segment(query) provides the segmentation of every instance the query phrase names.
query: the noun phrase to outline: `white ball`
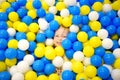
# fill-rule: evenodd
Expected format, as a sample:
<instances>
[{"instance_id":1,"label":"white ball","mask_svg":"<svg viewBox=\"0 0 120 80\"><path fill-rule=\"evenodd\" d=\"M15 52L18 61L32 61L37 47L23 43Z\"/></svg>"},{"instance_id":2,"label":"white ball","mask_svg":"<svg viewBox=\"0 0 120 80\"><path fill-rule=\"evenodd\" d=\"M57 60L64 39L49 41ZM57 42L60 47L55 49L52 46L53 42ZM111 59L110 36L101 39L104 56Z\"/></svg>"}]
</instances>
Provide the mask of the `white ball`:
<instances>
[{"instance_id":1,"label":"white ball","mask_svg":"<svg viewBox=\"0 0 120 80\"><path fill-rule=\"evenodd\" d=\"M49 6L53 6L55 4L55 0L45 0L45 1Z\"/></svg>"},{"instance_id":2,"label":"white ball","mask_svg":"<svg viewBox=\"0 0 120 80\"><path fill-rule=\"evenodd\" d=\"M29 47L29 42L25 39L21 39L18 43L18 48L23 51L27 50Z\"/></svg>"},{"instance_id":3,"label":"white ball","mask_svg":"<svg viewBox=\"0 0 120 80\"><path fill-rule=\"evenodd\" d=\"M34 56L30 54L27 55L26 54L23 60L25 61L30 65L32 65L34 61Z\"/></svg>"},{"instance_id":4,"label":"white ball","mask_svg":"<svg viewBox=\"0 0 120 80\"><path fill-rule=\"evenodd\" d=\"M55 67L61 67L62 66L64 61L62 57L58 56L54 58L52 62Z\"/></svg>"},{"instance_id":5,"label":"white ball","mask_svg":"<svg viewBox=\"0 0 120 80\"><path fill-rule=\"evenodd\" d=\"M64 0L64 4L67 6L71 6L76 5L77 0Z\"/></svg>"},{"instance_id":6,"label":"white ball","mask_svg":"<svg viewBox=\"0 0 120 80\"><path fill-rule=\"evenodd\" d=\"M118 41L119 47L120 45L120 37Z\"/></svg>"},{"instance_id":7,"label":"white ball","mask_svg":"<svg viewBox=\"0 0 120 80\"><path fill-rule=\"evenodd\" d=\"M77 33L79 30L79 26L75 25L71 25L69 29L71 31L69 32L73 32Z\"/></svg>"},{"instance_id":8,"label":"white ball","mask_svg":"<svg viewBox=\"0 0 120 80\"><path fill-rule=\"evenodd\" d=\"M17 73L13 75L11 79L12 80L24 80L24 75L21 73Z\"/></svg>"},{"instance_id":9,"label":"white ball","mask_svg":"<svg viewBox=\"0 0 120 80\"><path fill-rule=\"evenodd\" d=\"M113 71L112 69L111 75L112 79L115 80L120 80L120 69L114 69Z\"/></svg>"},{"instance_id":10,"label":"white ball","mask_svg":"<svg viewBox=\"0 0 120 80\"><path fill-rule=\"evenodd\" d=\"M49 23L43 18L39 18L38 21L40 29L41 30L43 31L47 29L49 25Z\"/></svg>"},{"instance_id":11,"label":"white ball","mask_svg":"<svg viewBox=\"0 0 120 80\"><path fill-rule=\"evenodd\" d=\"M21 61L17 64L18 72L23 73L27 72L30 68L29 69L29 64L28 63L24 61Z\"/></svg>"},{"instance_id":12,"label":"white ball","mask_svg":"<svg viewBox=\"0 0 120 80\"><path fill-rule=\"evenodd\" d=\"M88 16L89 20L93 21L98 20L99 16L98 12L94 11L91 11Z\"/></svg>"},{"instance_id":13,"label":"white ball","mask_svg":"<svg viewBox=\"0 0 120 80\"><path fill-rule=\"evenodd\" d=\"M90 59L91 58L85 57L83 63L86 67L87 66L91 64Z\"/></svg>"},{"instance_id":14,"label":"white ball","mask_svg":"<svg viewBox=\"0 0 120 80\"><path fill-rule=\"evenodd\" d=\"M72 68L72 63L70 62L64 62L63 66L63 70L71 70Z\"/></svg>"},{"instance_id":15,"label":"white ball","mask_svg":"<svg viewBox=\"0 0 120 80\"><path fill-rule=\"evenodd\" d=\"M113 41L109 38L105 38L104 40L103 38L102 45L105 49L111 49L113 45Z\"/></svg>"},{"instance_id":16,"label":"white ball","mask_svg":"<svg viewBox=\"0 0 120 80\"><path fill-rule=\"evenodd\" d=\"M79 51L76 51L73 56L73 59L77 61L83 61L84 60L84 56L83 52Z\"/></svg>"},{"instance_id":17,"label":"white ball","mask_svg":"<svg viewBox=\"0 0 120 80\"><path fill-rule=\"evenodd\" d=\"M16 32L17 31L13 28L8 28L7 31L10 37L11 35L11 37L15 36Z\"/></svg>"},{"instance_id":18,"label":"white ball","mask_svg":"<svg viewBox=\"0 0 120 80\"><path fill-rule=\"evenodd\" d=\"M108 12L112 10L112 8L111 4L104 4L103 7L103 12Z\"/></svg>"},{"instance_id":19,"label":"white ball","mask_svg":"<svg viewBox=\"0 0 120 80\"><path fill-rule=\"evenodd\" d=\"M51 6L50 8L49 6L49 12L55 14L57 13L57 10L55 6Z\"/></svg>"},{"instance_id":20,"label":"white ball","mask_svg":"<svg viewBox=\"0 0 120 80\"><path fill-rule=\"evenodd\" d=\"M119 9L117 13L118 17L120 17L120 11Z\"/></svg>"},{"instance_id":21,"label":"white ball","mask_svg":"<svg viewBox=\"0 0 120 80\"><path fill-rule=\"evenodd\" d=\"M49 38L47 39L46 39L45 43L47 46L51 46L55 43L53 43L53 39Z\"/></svg>"},{"instance_id":22,"label":"white ball","mask_svg":"<svg viewBox=\"0 0 120 80\"><path fill-rule=\"evenodd\" d=\"M111 74L112 69L113 69L111 65L103 64L104 67L105 65L106 69L107 67L110 72Z\"/></svg>"},{"instance_id":23,"label":"white ball","mask_svg":"<svg viewBox=\"0 0 120 80\"><path fill-rule=\"evenodd\" d=\"M10 74L13 75L18 72L17 66L12 66L9 70Z\"/></svg>"},{"instance_id":24,"label":"white ball","mask_svg":"<svg viewBox=\"0 0 120 80\"><path fill-rule=\"evenodd\" d=\"M105 29L101 29L97 32L97 36L101 38L102 39L104 39L108 37L108 31Z\"/></svg>"},{"instance_id":25,"label":"white ball","mask_svg":"<svg viewBox=\"0 0 120 80\"><path fill-rule=\"evenodd\" d=\"M60 13L61 16L63 17L67 17L71 14L70 13L68 9L62 9Z\"/></svg>"},{"instance_id":26,"label":"white ball","mask_svg":"<svg viewBox=\"0 0 120 80\"><path fill-rule=\"evenodd\" d=\"M116 58L120 58L120 48L116 48L115 50L114 48L113 54Z\"/></svg>"}]
</instances>

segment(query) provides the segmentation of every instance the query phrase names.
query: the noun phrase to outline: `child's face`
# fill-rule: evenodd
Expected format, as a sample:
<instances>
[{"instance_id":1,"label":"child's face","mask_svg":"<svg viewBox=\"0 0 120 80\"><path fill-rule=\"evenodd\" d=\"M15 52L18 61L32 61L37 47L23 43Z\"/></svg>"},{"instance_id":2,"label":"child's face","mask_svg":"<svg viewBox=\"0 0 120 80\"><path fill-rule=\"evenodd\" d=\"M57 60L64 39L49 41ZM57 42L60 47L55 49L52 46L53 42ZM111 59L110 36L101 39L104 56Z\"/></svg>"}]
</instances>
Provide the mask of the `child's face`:
<instances>
[{"instance_id":1,"label":"child's face","mask_svg":"<svg viewBox=\"0 0 120 80\"><path fill-rule=\"evenodd\" d=\"M61 27L55 32L54 41L55 46L60 46L63 39L65 39L68 33L68 29L64 28L65 27Z\"/></svg>"}]
</instances>

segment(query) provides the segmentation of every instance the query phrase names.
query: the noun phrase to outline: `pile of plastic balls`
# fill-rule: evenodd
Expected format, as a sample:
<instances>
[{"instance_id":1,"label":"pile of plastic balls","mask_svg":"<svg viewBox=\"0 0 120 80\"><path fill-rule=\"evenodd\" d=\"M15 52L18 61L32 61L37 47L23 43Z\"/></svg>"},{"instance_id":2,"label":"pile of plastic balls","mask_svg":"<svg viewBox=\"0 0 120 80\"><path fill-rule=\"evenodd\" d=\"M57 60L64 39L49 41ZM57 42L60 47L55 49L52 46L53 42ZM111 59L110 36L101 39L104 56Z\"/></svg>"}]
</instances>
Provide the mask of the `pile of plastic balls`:
<instances>
[{"instance_id":1,"label":"pile of plastic balls","mask_svg":"<svg viewBox=\"0 0 120 80\"><path fill-rule=\"evenodd\" d=\"M120 0L115 0L117 1L112 2L108 0L0 0L0 80L120 80ZM57 40L54 40L55 36L60 44L56 46L54 43ZM64 32L68 30L68 33ZM58 30L58 35L56 35ZM61 28L59 31L60 26ZM57 38L62 37L59 39Z\"/></svg>"}]
</instances>

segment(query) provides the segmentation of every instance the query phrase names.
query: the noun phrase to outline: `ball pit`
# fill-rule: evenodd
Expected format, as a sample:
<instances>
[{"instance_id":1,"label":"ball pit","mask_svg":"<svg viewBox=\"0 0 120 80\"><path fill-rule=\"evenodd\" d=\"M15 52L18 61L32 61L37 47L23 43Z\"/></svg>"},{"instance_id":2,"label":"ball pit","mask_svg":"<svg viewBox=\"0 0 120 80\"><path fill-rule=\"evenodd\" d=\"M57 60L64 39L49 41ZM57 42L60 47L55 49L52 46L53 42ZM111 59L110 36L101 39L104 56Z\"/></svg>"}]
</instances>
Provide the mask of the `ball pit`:
<instances>
[{"instance_id":1,"label":"ball pit","mask_svg":"<svg viewBox=\"0 0 120 80\"><path fill-rule=\"evenodd\" d=\"M120 4L120 0L114 0L116 1L110 0L0 0L0 80L120 80Z\"/></svg>"}]
</instances>

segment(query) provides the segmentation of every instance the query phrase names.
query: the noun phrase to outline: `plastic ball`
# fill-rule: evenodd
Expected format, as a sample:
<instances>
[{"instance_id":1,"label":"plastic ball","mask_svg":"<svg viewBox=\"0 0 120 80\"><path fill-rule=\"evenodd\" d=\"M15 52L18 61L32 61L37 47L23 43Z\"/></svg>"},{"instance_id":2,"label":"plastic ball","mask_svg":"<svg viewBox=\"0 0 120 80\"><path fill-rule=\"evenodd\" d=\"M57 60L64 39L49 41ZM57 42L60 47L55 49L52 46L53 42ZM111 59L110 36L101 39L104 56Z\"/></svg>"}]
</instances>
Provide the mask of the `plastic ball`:
<instances>
[{"instance_id":1,"label":"plastic ball","mask_svg":"<svg viewBox=\"0 0 120 80\"><path fill-rule=\"evenodd\" d=\"M42 5L40 1L38 0L33 1L33 4L32 4L35 9L37 9L41 8Z\"/></svg>"},{"instance_id":2,"label":"plastic ball","mask_svg":"<svg viewBox=\"0 0 120 80\"><path fill-rule=\"evenodd\" d=\"M20 80L24 80L24 75L21 73L17 73L13 75L11 79L11 80L15 80L19 79Z\"/></svg>"},{"instance_id":3,"label":"plastic ball","mask_svg":"<svg viewBox=\"0 0 120 80\"><path fill-rule=\"evenodd\" d=\"M74 41L72 48L76 51L81 51L83 48L83 46L81 42L77 41L75 43Z\"/></svg>"},{"instance_id":4,"label":"plastic ball","mask_svg":"<svg viewBox=\"0 0 120 80\"><path fill-rule=\"evenodd\" d=\"M103 7L103 4L100 2L96 2L92 5L92 9L96 11L101 11Z\"/></svg>"},{"instance_id":5,"label":"plastic ball","mask_svg":"<svg viewBox=\"0 0 120 80\"><path fill-rule=\"evenodd\" d=\"M31 1L29 1L27 2L25 8L26 6L26 9L30 10L34 9L33 5L31 4L34 2Z\"/></svg>"},{"instance_id":6,"label":"plastic ball","mask_svg":"<svg viewBox=\"0 0 120 80\"><path fill-rule=\"evenodd\" d=\"M5 30L0 30L0 38L7 39L9 38L9 35L7 31Z\"/></svg>"},{"instance_id":7,"label":"plastic ball","mask_svg":"<svg viewBox=\"0 0 120 80\"><path fill-rule=\"evenodd\" d=\"M41 76L38 76L37 80L48 80L48 77L44 75L39 75Z\"/></svg>"},{"instance_id":8,"label":"plastic ball","mask_svg":"<svg viewBox=\"0 0 120 80\"><path fill-rule=\"evenodd\" d=\"M109 4L104 4L103 7L103 12L108 12L112 10L112 6Z\"/></svg>"},{"instance_id":9,"label":"plastic ball","mask_svg":"<svg viewBox=\"0 0 120 80\"><path fill-rule=\"evenodd\" d=\"M27 40L30 41L34 41L36 37L34 33L33 32L29 32L25 35L27 36Z\"/></svg>"},{"instance_id":10,"label":"plastic ball","mask_svg":"<svg viewBox=\"0 0 120 80\"><path fill-rule=\"evenodd\" d=\"M108 26L110 24L111 20L108 16L103 16L100 20L102 26Z\"/></svg>"},{"instance_id":11,"label":"plastic ball","mask_svg":"<svg viewBox=\"0 0 120 80\"><path fill-rule=\"evenodd\" d=\"M99 77L95 77L93 78L91 79L93 80L103 80Z\"/></svg>"},{"instance_id":12,"label":"plastic ball","mask_svg":"<svg viewBox=\"0 0 120 80\"><path fill-rule=\"evenodd\" d=\"M32 51L30 52L34 51L37 45L36 46L36 42L31 41L29 44L29 46L28 51Z\"/></svg>"},{"instance_id":13,"label":"plastic ball","mask_svg":"<svg viewBox=\"0 0 120 80\"><path fill-rule=\"evenodd\" d=\"M0 60L1 61L5 60L5 58L6 58L4 53L6 52L4 50L0 50L0 57L1 55Z\"/></svg>"},{"instance_id":14,"label":"plastic ball","mask_svg":"<svg viewBox=\"0 0 120 80\"><path fill-rule=\"evenodd\" d=\"M26 39L26 34L22 32L17 32L16 34L16 38L17 40Z\"/></svg>"},{"instance_id":15,"label":"plastic ball","mask_svg":"<svg viewBox=\"0 0 120 80\"><path fill-rule=\"evenodd\" d=\"M62 22L62 17L60 16L55 16L55 19L61 26Z\"/></svg>"},{"instance_id":16,"label":"plastic ball","mask_svg":"<svg viewBox=\"0 0 120 80\"><path fill-rule=\"evenodd\" d=\"M53 14L56 14L57 12L57 10L55 6L51 6L51 8L50 6L48 11Z\"/></svg>"},{"instance_id":17,"label":"plastic ball","mask_svg":"<svg viewBox=\"0 0 120 80\"><path fill-rule=\"evenodd\" d=\"M0 21L5 21L9 18L7 18L7 14L3 12L1 12L0 15Z\"/></svg>"},{"instance_id":18,"label":"plastic ball","mask_svg":"<svg viewBox=\"0 0 120 80\"><path fill-rule=\"evenodd\" d=\"M117 48L113 50L113 54L116 58L120 58L120 48Z\"/></svg>"},{"instance_id":19,"label":"plastic ball","mask_svg":"<svg viewBox=\"0 0 120 80\"><path fill-rule=\"evenodd\" d=\"M68 49L68 51L67 49L65 53L67 54L65 54L68 59L72 59L73 58L74 50L72 49Z\"/></svg>"},{"instance_id":20,"label":"plastic ball","mask_svg":"<svg viewBox=\"0 0 120 80\"><path fill-rule=\"evenodd\" d=\"M72 23L72 21L69 17L65 17L64 19L63 17L62 24L64 27L70 27Z\"/></svg>"},{"instance_id":21,"label":"plastic ball","mask_svg":"<svg viewBox=\"0 0 120 80\"><path fill-rule=\"evenodd\" d=\"M27 32L28 28L26 24L22 22L17 25L17 30L20 32Z\"/></svg>"},{"instance_id":22,"label":"plastic ball","mask_svg":"<svg viewBox=\"0 0 120 80\"><path fill-rule=\"evenodd\" d=\"M85 5L83 5L83 7L82 5L80 9L81 13L80 11L81 15L87 15L90 11L90 10L89 6Z\"/></svg>"},{"instance_id":23,"label":"plastic ball","mask_svg":"<svg viewBox=\"0 0 120 80\"><path fill-rule=\"evenodd\" d=\"M56 74L54 73L49 76L49 80L60 80L60 77Z\"/></svg>"},{"instance_id":24,"label":"plastic ball","mask_svg":"<svg viewBox=\"0 0 120 80\"><path fill-rule=\"evenodd\" d=\"M85 80L89 79L88 78L87 75L84 73L79 73L78 75L77 73L76 80L86 79Z\"/></svg>"},{"instance_id":25,"label":"plastic ball","mask_svg":"<svg viewBox=\"0 0 120 80\"><path fill-rule=\"evenodd\" d=\"M30 31L35 33L38 32L39 26L37 23L31 23L29 27L29 29Z\"/></svg>"},{"instance_id":26,"label":"plastic ball","mask_svg":"<svg viewBox=\"0 0 120 80\"><path fill-rule=\"evenodd\" d=\"M79 27L76 25L71 25L69 29L71 31L69 32L73 32L77 33L79 31Z\"/></svg>"},{"instance_id":27,"label":"plastic ball","mask_svg":"<svg viewBox=\"0 0 120 80\"><path fill-rule=\"evenodd\" d=\"M57 10L60 11L66 7L64 3L62 2L58 2L56 5Z\"/></svg>"},{"instance_id":28,"label":"plastic ball","mask_svg":"<svg viewBox=\"0 0 120 80\"><path fill-rule=\"evenodd\" d=\"M118 43L120 46L120 40L119 38Z\"/></svg>"},{"instance_id":29,"label":"plastic ball","mask_svg":"<svg viewBox=\"0 0 120 80\"><path fill-rule=\"evenodd\" d=\"M76 0L64 0L64 4L67 6L72 6L76 4Z\"/></svg>"},{"instance_id":30,"label":"plastic ball","mask_svg":"<svg viewBox=\"0 0 120 80\"><path fill-rule=\"evenodd\" d=\"M55 67L61 67L62 66L64 61L62 57L58 56L56 56L53 60L52 62Z\"/></svg>"},{"instance_id":31,"label":"plastic ball","mask_svg":"<svg viewBox=\"0 0 120 80\"><path fill-rule=\"evenodd\" d=\"M82 19L80 15L76 15L72 17L72 23L76 25L79 25L80 24Z\"/></svg>"},{"instance_id":32,"label":"plastic ball","mask_svg":"<svg viewBox=\"0 0 120 80\"><path fill-rule=\"evenodd\" d=\"M118 17L120 17L120 11L119 9L117 13Z\"/></svg>"},{"instance_id":33,"label":"plastic ball","mask_svg":"<svg viewBox=\"0 0 120 80\"><path fill-rule=\"evenodd\" d=\"M54 65L49 63L48 65L47 63L44 69L45 74L49 75L55 72L55 66Z\"/></svg>"},{"instance_id":34,"label":"plastic ball","mask_svg":"<svg viewBox=\"0 0 120 80\"><path fill-rule=\"evenodd\" d=\"M69 71L70 70L66 70L62 72L62 80L68 80L73 79L73 72Z\"/></svg>"},{"instance_id":35,"label":"plastic ball","mask_svg":"<svg viewBox=\"0 0 120 80\"><path fill-rule=\"evenodd\" d=\"M90 60L92 65L97 66L95 67L99 67L102 63L102 58L100 56L96 55L95 55L93 56L92 56Z\"/></svg>"},{"instance_id":36,"label":"plastic ball","mask_svg":"<svg viewBox=\"0 0 120 80\"><path fill-rule=\"evenodd\" d=\"M94 11L91 11L88 16L89 20L93 21L98 20L99 16L98 12Z\"/></svg>"},{"instance_id":37,"label":"plastic ball","mask_svg":"<svg viewBox=\"0 0 120 80\"><path fill-rule=\"evenodd\" d=\"M37 10L37 16L40 17L40 18L45 16L46 14L45 10L42 8L41 8Z\"/></svg>"},{"instance_id":38,"label":"plastic ball","mask_svg":"<svg viewBox=\"0 0 120 80\"><path fill-rule=\"evenodd\" d=\"M72 42L68 39L64 39L62 42L62 47L65 49L70 49L72 46Z\"/></svg>"},{"instance_id":39,"label":"plastic ball","mask_svg":"<svg viewBox=\"0 0 120 80\"><path fill-rule=\"evenodd\" d=\"M8 48L12 48L17 49L18 47L18 41L14 39L10 39L12 40L9 40L8 44Z\"/></svg>"},{"instance_id":40,"label":"plastic ball","mask_svg":"<svg viewBox=\"0 0 120 80\"><path fill-rule=\"evenodd\" d=\"M16 32L17 31L13 28L8 28L7 31L10 37L11 35L11 37L15 36Z\"/></svg>"},{"instance_id":41,"label":"plastic ball","mask_svg":"<svg viewBox=\"0 0 120 80\"><path fill-rule=\"evenodd\" d=\"M6 58L5 62L7 66L11 67L12 66L16 64L17 63L17 59L16 58L10 59Z\"/></svg>"},{"instance_id":42,"label":"plastic ball","mask_svg":"<svg viewBox=\"0 0 120 80\"><path fill-rule=\"evenodd\" d=\"M51 22L54 18L54 14L50 13L47 13L45 17L45 18L47 22Z\"/></svg>"},{"instance_id":43,"label":"plastic ball","mask_svg":"<svg viewBox=\"0 0 120 80\"><path fill-rule=\"evenodd\" d=\"M0 79L3 80L10 80L11 77L9 72L8 71L4 71L0 73Z\"/></svg>"},{"instance_id":44,"label":"plastic ball","mask_svg":"<svg viewBox=\"0 0 120 80\"><path fill-rule=\"evenodd\" d=\"M45 34L41 33L38 33L36 37L37 42L43 42L47 39L46 38Z\"/></svg>"},{"instance_id":45,"label":"plastic ball","mask_svg":"<svg viewBox=\"0 0 120 80\"><path fill-rule=\"evenodd\" d=\"M113 45L113 41L111 39L107 38L105 38L104 40L103 38L102 45L105 49L111 49Z\"/></svg>"},{"instance_id":46,"label":"plastic ball","mask_svg":"<svg viewBox=\"0 0 120 80\"><path fill-rule=\"evenodd\" d=\"M106 67L102 66L98 68L97 73L100 78L105 79L109 77L110 73L108 69Z\"/></svg>"},{"instance_id":47,"label":"plastic ball","mask_svg":"<svg viewBox=\"0 0 120 80\"><path fill-rule=\"evenodd\" d=\"M5 53L5 57L9 59L11 59L16 58L17 54L17 51L16 50L12 48L7 48L9 49L6 49Z\"/></svg>"},{"instance_id":48,"label":"plastic ball","mask_svg":"<svg viewBox=\"0 0 120 80\"><path fill-rule=\"evenodd\" d=\"M90 26L86 25L83 25L81 28L81 30L85 32L89 32L90 30Z\"/></svg>"},{"instance_id":49,"label":"plastic ball","mask_svg":"<svg viewBox=\"0 0 120 80\"><path fill-rule=\"evenodd\" d=\"M33 19L34 19L38 16L37 15L35 10L29 10L27 14L29 15L27 16L29 16Z\"/></svg>"},{"instance_id":50,"label":"plastic ball","mask_svg":"<svg viewBox=\"0 0 120 80\"><path fill-rule=\"evenodd\" d=\"M68 7L69 11L72 15L79 15L80 14L80 10L78 6L72 6Z\"/></svg>"},{"instance_id":51,"label":"plastic ball","mask_svg":"<svg viewBox=\"0 0 120 80\"><path fill-rule=\"evenodd\" d=\"M104 56L105 52L105 49L102 47L97 47L95 50L95 55L102 56L100 57Z\"/></svg>"},{"instance_id":52,"label":"plastic ball","mask_svg":"<svg viewBox=\"0 0 120 80\"><path fill-rule=\"evenodd\" d=\"M83 61L84 59L84 54L80 51L76 51L73 55L73 59L77 61Z\"/></svg>"},{"instance_id":53,"label":"plastic ball","mask_svg":"<svg viewBox=\"0 0 120 80\"><path fill-rule=\"evenodd\" d=\"M120 70L118 69L114 69L113 71L112 69L111 75L114 80L119 80L120 78L119 74L120 76Z\"/></svg>"},{"instance_id":54,"label":"plastic ball","mask_svg":"<svg viewBox=\"0 0 120 80\"><path fill-rule=\"evenodd\" d=\"M29 42L25 39L21 39L18 43L18 47L19 49L24 51L28 49L29 47Z\"/></svg>"},{"instance_id":55,"label":"plastic ball","mask_svg":"<svg viewBox=\"0 0 120 80\"><path fill-rule=\"evenodd\" d=\"M81 33L80 31L77 35L77 39L81 42L86 42L88 38L88 36L86 32L81 31ZM82 37L83 36L85 37Z\"/></svg>"},{"instance_id":56,"label":"plastic ball","mask_svg":"<svg viewBox=\"0 0 120 80\"><path fill-rule=\"evenodd\" d=\"M60 16L63 17L67 17L71 14L70 13L68 9L62 9L60 13Z\"/></svg>"},{"instance_id":57,"label":"plastic ball","mask_svg":"<svg viewBox=\"0 0 120 80\"><path fill-rule=\"evenodd\" d=\"M44 47L37 47L34 51L34 55L39 58L43 57L45 53L45 51Z\"/></svg>"},{"instance_id":58,"label":"plastic ball","mask_svg":"<svg viewBox=\"0 0 120 80\"><path fill-rule=\"evenodd\" d=\"M64 62L62 67L64 71L65 70L70 70L71 72L72 67L72 63L70 62Z\"/></svg>"},{"instance_id":59,"label":"plastic ball","mask_svg":"<svg viewBox=\"0 0 120 80\"><path fill-rule=\"evenodd\" d=\"M120 28L119 26L116 30L118 35L120 36Z\"/></svg>"},{"instance_id":60,"label":"plastic ball","mask_svg":"<svg viewBox=\"0 0 120 80\"><path fill-rule=\"evenodd\" d=\"M48 46L52 46L53 44L53 39L49 38L47 40L46 38L45 44Z\"/></svg>"},{"instance_id":61,"label":"plastic ball","mask_svg":"<svg viewBox=\"0 0 120 80\"><path fill-rule=\"evenodd\" d=\"M90 46L86 46L83 48L83 52L86 57L90 57L94 55L94 48Z\"/></svg>"},{"instance_id":62,"label":"plastic ball","mask_svg":"<svg viewBox=\"0 0 120 80\"><path fill-rule=\"evenodd\" d=\"M19 19L19 15L15 12L11 12L10 14L9 12L8 18L12 21L14 22L18 20Z\"/></svg>"},{"instance_id":63,"label":"plastic ball","mask_svg":"<svg viewBox=\"0 0 120 80\"><path fill-rule=\"evenodd\" d=\"M70 32L69 34L68 32L67 38L73 42L75 42L77 40L77 36L75 32ZM77 45L77 42L76 43Z\"/></svg>"},{"instance_id":64,"label":"plastic ball","mask_svg":"<svg viewBox=\"0 0 120 80\"><path fill-rule=\"evenodd\" d=\"M99 31L101 28L101 23L98 21L93 21L89 23L90 28L94 31Z\"/></svg>"},{"instance_id":65,"label":"plastic ball","mask_svg":"<svg viewBox=\"0 0 120 80\"><path fill-rule=\"evenodd\" d=\"M0 29L2 29L6 30L8 27L7 23L3 21L0 21Z\"/></svg>"},{"instance_id":66,"label":"plastic ball","mask_svg":"<svg viewBox=\"0 0 120 80\"><path fill-rule=\"evenodd\" d=\"M36 72L32 71L28 71L25 75L25 80L36 80L37 79L37 75Z\"/></svg>"},{"instance_id":67,"label":"plastic ball","mask_svg":"<svg viewBox=\"0 0 120 80\"><path fill-rule=\"evenodd\" d=\"M101 29L97 32L97 36L101 38L102 39L104 39L108 37L108 31L105 29Z\"/></svg>"},{"instance_id":68,"label":"plastic ball","mask_svg":"<svg viewBox=\"0 0 120 80\"><path fill-rule=\"evenodd\" d=\"M27 2L27 0L17 0L18 4L21 6L25 6L25 5Z\"/></svg>"},{"instance_id":69,"label":"plastic ball","mask_svg":"<svg viewBox=\"0 0 120 80\"><path fill-rule=\"evenodd\" d=\"M53 30L53 31L58 29L59 27L59 23L55 20L54 20L50 22L49 25L50 29Z\"/></svg>"},{"instance_id":70,"label":"plastic ball","mask_svg":"<svg viewBox=\"0 0 120 80\"><path fill-rule=\"evenodd\" d=\"M7 40L6 39L2 39L1 37L0 42L0 49L6 49L7 45Z\"/></svg>"},{"instance_id":71,"label":"plastic ball","mask_svg":"<svg viewBox=\"0 0 120 80\"><path fill-rule=\"evenodd\" d=\"M18 66L12 66L9 70L9 71L12 76L18 72L17 67Z\"/></svg>"},{"instance_id":72,"label":"plastic ball","mask_svg":"<svg viewBox=\"0 0 120 80\"><path fill-rule=\"evenodd\" d=\"M30 25L32 22L33 21L31 17L29 16L25 16L22 18L22 22L27 23L25 24Z\"/></svg>"},{"instance_id":73,"label":"plastic ball","mask_svg":"<svg viewBox=\"0 0 120 80\"><path fill-rule=\"evenodd\" d=\"M41 31L42 29L43 31L47 29L49 25L48 24L48 23L45 19L41 18L39 19L38 20L39 25Z\"/></svg>"},{"instance_id":74,"label":"plastic ball","mask_svg":"<svg viewBox=\"0 0 120 80\"><path fill-rule=\"evenodd\" d=\"M50 38L54 37L55 33L55 32L49 29L48 28L45 32L46 37L49 38Z\"/></svg>"},{"instance_id":75,"label":"plastic ball","mask_svg":"<svg viewBox=\"0 0 120 80\"><path fill-rule=\"evenodd\" d=\"M29 54L27 55L25 55L23 60L25 61L30 65L32 65L34 61L34 56Z\"/></svg>"},{"instance_id":76,"label":"plastic ball","mask_svg":"<svg viewBox=\"0 0 120 80\"><path fill-rule=\"evenodd\" d=\"M10 7L10 3L5 1L6 2L3 1L2 5L1 3L1 7L5 12L6 10L6 9Z\"/></svg>"},{"instance_id":77,"label":"plastic ball","mask_svg":"<svg viewBox=\"0 0 120 80\"><path fill-rule=\"evenodd\" d=\"M0 61L0 65L3 65L1 66L0 67L0 72L2 72L6 70L7 68L6 64L4 62Z\"/></svg>"},{"instance_id":78,"label":"plastic ball","mask_svg":"<svg viewBox=\"0 0 120 80\"><path fill-rule=\"evenodd\" d=\"M91 58L85 57L83 63L86 67L87 66L91 64L90 59Z\"/></svg>"},{"instance_id":79,"label":"plastic ball","mask_svg":"<svg viewBox=\"0 0 120 80\"><path fill-rule=\"evenodd\" d=\"M63 56L65 52L63 48L64 47L58 46L56 47L55 48L56 54L57 56L61 56L62 57Z\"/></svg>"},{"instance_id":80,"label":"plastic ball","mask_svg":"<svg viewBox=\"0 0 120 80\"><path fill-rule=\"evenodd\" d=\"M112 19L114 19L117 15L117 13L113 10L110 11L105 14Z\"/></svg>"},{"instance_id":81,"label":"plastic ball","mask_svg":"<svg viewBox=\"0 0 120 80\"><path fill-rule=\"evenodd\" d=\"M114 68L110 65L104 64L102 65L109 69L110 74L111 73L113 69Z\"/></svg>"},{"instance_id":82,"label":"plastic ball","mask_svg":"<svg viewBox=\"0 0 120 80\"><path fill-rule=\"evenodd\" d=\"M45 1L49 6L53 6L55 4L55 0L45 0Z\"/></svg>"},{"instance_id":83,"label":"plastic ball","mask_svg":"<svg viewBox=\"0 0 120 80\"><path fill-rule=\"evenodd\" d=\"M119 22L120 24L120 18L117 17L113 19L113 22L114 26L120 26Z\"/></svg>"},{"instance_id":84,"label":"plastic ball","mask_svg":"<svg viewBox=\"0 0 120 80\"><path fill-rule=\"evenodd\" d=\"M117 58L114 63L114 68L119 69L120 69L120 63L119 65L120 61L120 58Z\"/></svg>"}]
</instances>

